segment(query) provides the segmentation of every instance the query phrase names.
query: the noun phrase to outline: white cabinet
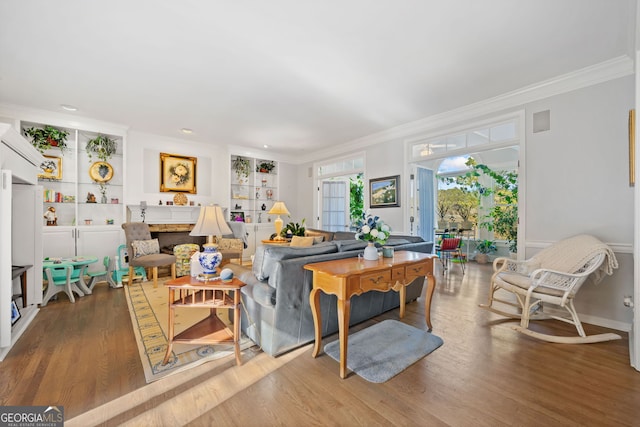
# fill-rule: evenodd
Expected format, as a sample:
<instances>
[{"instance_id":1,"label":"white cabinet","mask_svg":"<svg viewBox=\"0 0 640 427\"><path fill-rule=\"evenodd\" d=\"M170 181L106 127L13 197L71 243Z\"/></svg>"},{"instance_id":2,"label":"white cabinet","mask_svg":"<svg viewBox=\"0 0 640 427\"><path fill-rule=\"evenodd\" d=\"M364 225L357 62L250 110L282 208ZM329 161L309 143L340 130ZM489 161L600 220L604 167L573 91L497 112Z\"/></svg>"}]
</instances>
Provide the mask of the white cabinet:
<instances>
[{"instance_id":1,"label":"white cabinet","mask_svg":"<svg viewBox=\"0 0 640 427\"><path fill-rule=\"evenodd\" d=\"M57 258L72 257L76 255L76 243L75 239L76 231L76 227L54 226L44 228L43 233L43 256L46 258Z\"/></svg>"},{"instance_id":2,"label":"white cabinet","mask_svg":"<svg viewBox=\"0 0 640 427\"><path fill-rule=\"evenodd\" d=\"M248 234L247 239L247 247L243 253L243 261L250 261L253 254L258 246L262 245L262 240L267 240L275 231L274 223L250 224L245 225Z\"/></svg>"},{"instance_id":3,"label":"white cabinet","mask_svg":"<svg viewBox=\"0 0 640 427\"><path fill-rule=\"evenodd\" d=\"M43 161L42 156L14 129L9 125L0 122L0 314L0 362L39 312L37 304L42 302L42 235L40 226L42 213L39 191L36 178L38 165ZM13 276L13 265L26 267L26 294L22 294L22 301L12 298L17 291L22 292L20 278ZM19 312L20 316L13 316Z\"/></svg>"},{"instance_id":4,"label":"white cabinet","mask_svg":"<svg viewBox=\"0 0 640 427\"><path fill-rule=\"evenodd\" d=\"M114 256L119 245L124 242L124 234L120 226L125 219L124 190L124 135L33 122L23 121L20 126L24 135L26 129L42 129L53 127L67 133L65 151L56 146L44 150L45 160L40 166L38 181L42 189L43 211L55 210L55 223L48 222L45 214L41 219L43 230L43 251L45 257L69 257L78 255L97 256L101 261L104 256ZM109 158L99 159L97 154L88 152L87 143L99 136L103 136L114 142L117 147ZM102 262L90 265L89 271L102 269Z\"/></svg>"}]
</instances>

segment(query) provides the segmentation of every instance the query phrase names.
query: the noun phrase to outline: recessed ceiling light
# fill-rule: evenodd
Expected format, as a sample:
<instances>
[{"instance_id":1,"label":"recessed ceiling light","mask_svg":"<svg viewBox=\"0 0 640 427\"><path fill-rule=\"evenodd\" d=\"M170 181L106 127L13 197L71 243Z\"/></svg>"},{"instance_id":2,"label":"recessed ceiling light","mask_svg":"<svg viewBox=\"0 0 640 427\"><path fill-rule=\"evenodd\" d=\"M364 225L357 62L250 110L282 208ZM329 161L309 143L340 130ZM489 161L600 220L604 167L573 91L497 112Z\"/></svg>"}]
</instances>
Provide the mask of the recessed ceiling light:
<instances>
[{"instance_id":1,"label":"recessed ceiling light","mask_svg":"<svg viewBox=\"0 0 640 427\"><path fill-rule=\"evenodd\" d=\"M263 147L264 148L266 149L270 147L266 144L264 144Z\"/></svg>"},{"instance_id":2,"label":"recessed ceiling light","mask_svg":"<svg viewBox=\"0 0 640 427\"><path fill-rule=\"evenodd\" d=\"M77 107L70 105L65 104L61 104L61 108L67 111L77 111L78 109Z\"/></svg>"},{"instance_id":3,"label":"recessed ceiling light","mask_svg":"<svg viewBox=\"0 0 640 427\"><path fill-rule=\"evenodd\" d=\"M192 134L193 132L193 130L188 128L182 128L181 131L182 133L187 134Z\"/></svg>"}]
</instances>

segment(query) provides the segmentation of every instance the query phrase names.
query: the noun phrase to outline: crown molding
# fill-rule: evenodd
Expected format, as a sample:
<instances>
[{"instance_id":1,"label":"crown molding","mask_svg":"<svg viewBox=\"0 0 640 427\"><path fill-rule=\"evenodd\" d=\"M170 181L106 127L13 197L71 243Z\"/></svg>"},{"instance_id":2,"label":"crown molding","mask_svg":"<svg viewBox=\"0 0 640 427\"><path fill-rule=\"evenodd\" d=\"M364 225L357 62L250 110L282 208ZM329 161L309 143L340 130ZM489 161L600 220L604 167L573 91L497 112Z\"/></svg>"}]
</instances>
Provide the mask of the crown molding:
<instances>
[{"instance_id":1,"label":"crown molding","mask_svg":"<svg viewBox=\"0 0 640 427\"><path fill-rule=\"evenodd\" d=\"M0 116L4 116L22 121L42 123L46 123L55 126L65 127L87 131L113 134L123 136L127 134L129 127L124 125L93 119L87 117L37 109L28 107L10 104L0 104Z\"/></svg>"},{"instance_id":2,"label":"crown molding","mask_svg":"<svg viewBox=\"0 0 640 427\"><path fill-rule=\"evenodd\" d=\"M397 139L402 139L422 133L429 133L439 128L505 110L518 107L531 102L634 74L634 61L628 56L624 55L615 58L509 92L452 110L391 128L371 135L346 142L336 147L315 151L306 156L298 159L298 163L305 163L333 157L381 143Z\"/></svg>"}]
</instances>

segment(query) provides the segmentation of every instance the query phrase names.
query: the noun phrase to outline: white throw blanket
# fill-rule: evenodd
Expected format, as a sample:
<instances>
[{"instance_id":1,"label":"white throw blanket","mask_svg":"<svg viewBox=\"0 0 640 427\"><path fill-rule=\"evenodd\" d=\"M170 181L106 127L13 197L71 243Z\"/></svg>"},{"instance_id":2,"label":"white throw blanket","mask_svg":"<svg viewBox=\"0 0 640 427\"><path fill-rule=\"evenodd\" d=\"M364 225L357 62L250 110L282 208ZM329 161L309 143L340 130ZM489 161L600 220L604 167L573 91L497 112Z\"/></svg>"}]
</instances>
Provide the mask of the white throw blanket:
<instances>
[{"instance_id":1,"label":"white throw blanket","mask_svg":"<svg viewBox=\"0 0 640 427\"><path fill-rule=\"evenodd\" d=\"M618 263L613 251L610 247L596 238L590 235L578 235L560 241L536 254L532 259L539 263L542 268L571 273L575 273L587 263L592 258L598 254L605 253L605 259L599 269L594 272L592 279L594 283L598 283L603 279L604 275L612 275L614 269L618 268Z\"/></svg>"}]
</instances>

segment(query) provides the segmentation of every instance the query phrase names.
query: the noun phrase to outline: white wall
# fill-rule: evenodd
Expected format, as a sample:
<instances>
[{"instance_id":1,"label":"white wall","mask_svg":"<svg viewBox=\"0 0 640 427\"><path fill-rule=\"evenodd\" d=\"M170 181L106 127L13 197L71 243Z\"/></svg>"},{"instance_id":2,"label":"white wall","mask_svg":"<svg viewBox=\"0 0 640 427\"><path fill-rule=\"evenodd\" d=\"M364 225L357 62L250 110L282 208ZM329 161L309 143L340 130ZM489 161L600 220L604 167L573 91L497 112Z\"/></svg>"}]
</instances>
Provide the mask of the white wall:
<instances>
[{"instance_id":1,"label":"white wall","mask_svg":"<svg viewBox=\"0 0 640 427\"><path fill-rule=\"evenodd\" d=\"M527 258L559 239L580 233L590 233L609 244L615 250L620 267L612 277L607 277L597 286L589 283L583 287L575 305L585 321L628 331L633 313L622 305L623 295L633 295L632 243L633 239L633 190L628 184L628 110L634 107L634 81L632 75L512 108L509 111L525 109L526 115L526 199L521 201L526 205L525 251ZM366 179L401 174L402 196L407 195L406 187L409 183L405 170L403 139L390 140L365 148L366 164ZM316 195L313 179L308 177L308 169L313 164L308 163L298 166L298 210L308 217L313 217L314 199ZM403 232L403 221L409 215L406 197L401 208L376 209L372 211L391 224L394 232ZM551 129L546 132L532 134L532 114L544 110L551 110ZM495 116L508 112L500 111L490 115Z\"/></svg>"},{"instance_id":2,"label":"white wall","mask_svg":"<svg viewBox=\"0 0 640 427\"><path fill-rule=\"evenodd\" d=\"M405 165L403 140L397 139L368 147L363 150L357 150L358 154L365 152L365 174L364 178L365 188L365 209L369 209L369 194L368 187L369 179L400 175L400 207L371 209L370 213L383 219L391 228L393 234L409 234L408 230L404 230L405 217L407 210L406 190L409 183L408 179L403 176ZM318 196L317 187L313 177L314 163L306 163L298 166L298 192L297 209L304 214L310 227L314 224L317 216ZM318 158L316 162L321 162L328 158ZM347 155L342 153L341 158ZM314 221L308 221L312 217Z\"/></svg>"},{"instance_id":3,"label":"white wall","mask_svg":"<svg viewBox=\"0 0 640 427\"><path fill-rule=\"evenodd\" d=\"M526 254L529 258L544 245L575 234L586 233L594 235L614 248L620 267L616 272L596 286L589 282L583 287L575 306L585 320L607 324L606 318L613 327L618 322L630 325L633 313L622 305L624 295L633 295L633 259L632 255L634 194L628 180L628 110L634 108L634 77L629 76L531 103L525 106L527 123L526 138ZM549 132L532 133L532 113L550 110L551 124Z\"/></svg>"},{"instance_id":4,"label":"white wall","mask_svg":"<svg viewBox=\"0 0 640 427\"><path fill-rule=\"evenodd\" d=\"M229 198L229 154L226 146L199 143L138 132L130 131L127 138L126 175L126 181L125 204L137 204L144 200L150 205L158 205L160 200L164 204L169 200L173 200L175 193L169 192L160 192L160 152L197 158L196 188L197 194L186 193L189 200L193 200L196 205L215 203L227 207Z\"/></svg>"}]
</instances>

